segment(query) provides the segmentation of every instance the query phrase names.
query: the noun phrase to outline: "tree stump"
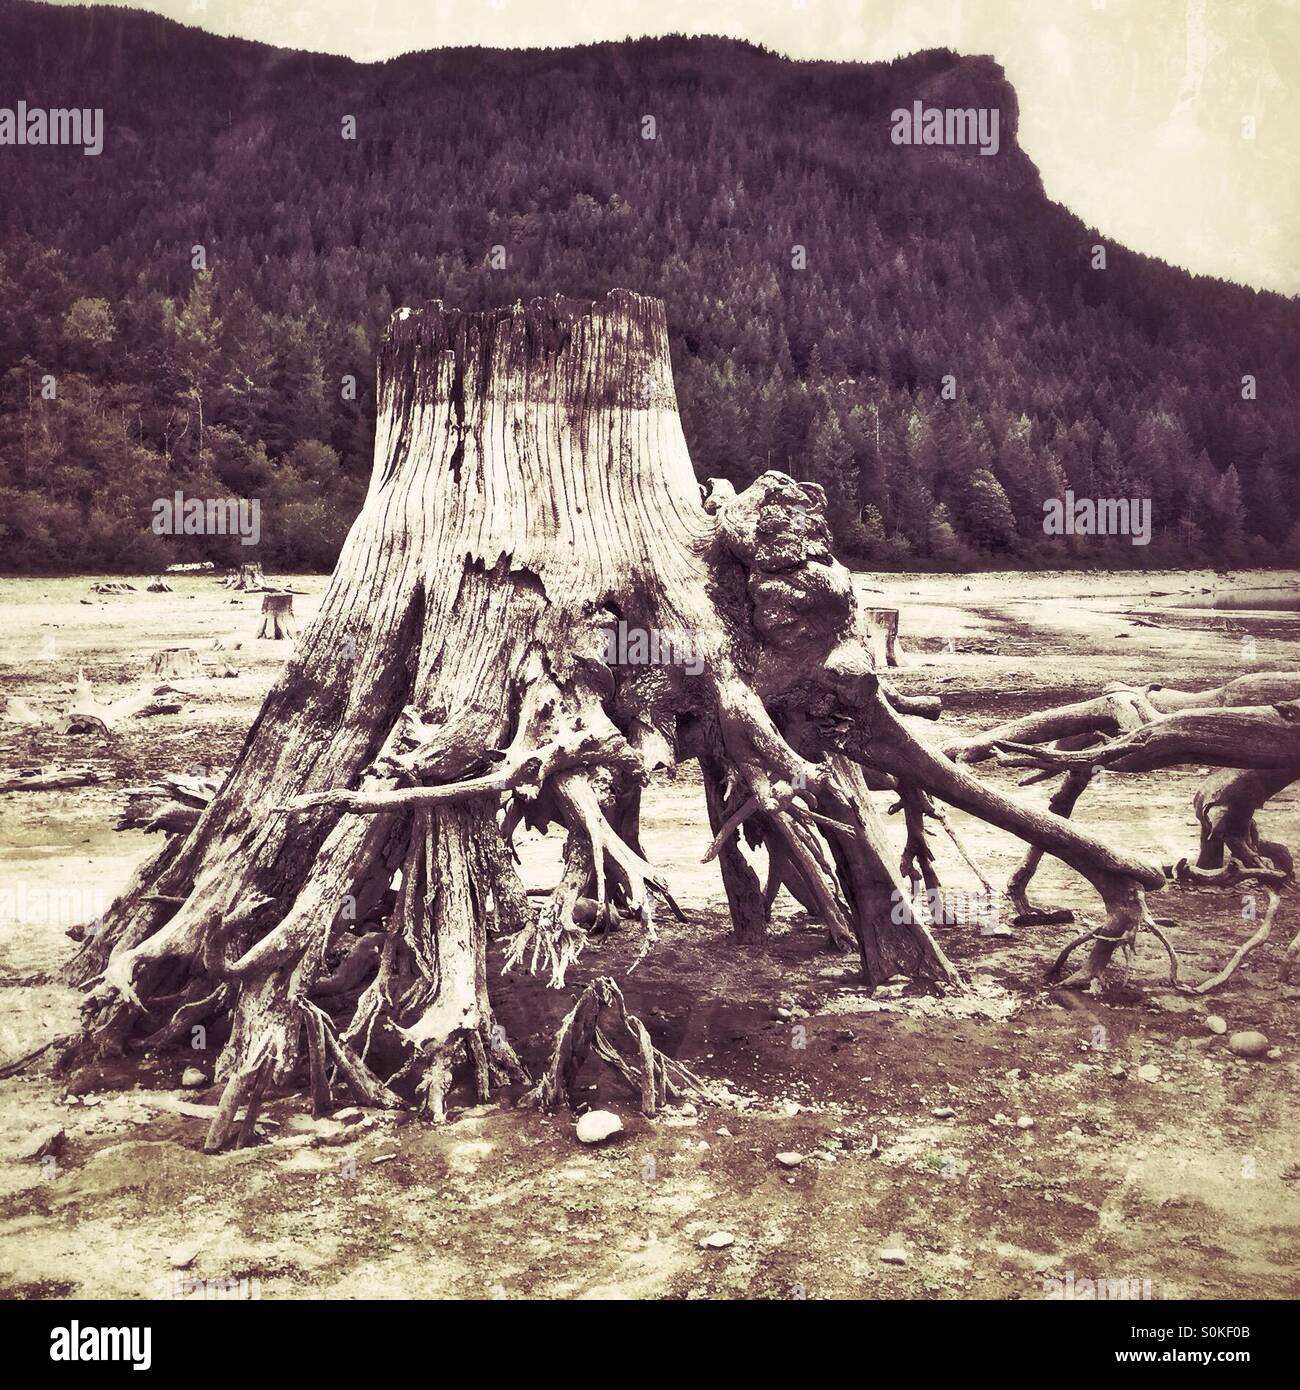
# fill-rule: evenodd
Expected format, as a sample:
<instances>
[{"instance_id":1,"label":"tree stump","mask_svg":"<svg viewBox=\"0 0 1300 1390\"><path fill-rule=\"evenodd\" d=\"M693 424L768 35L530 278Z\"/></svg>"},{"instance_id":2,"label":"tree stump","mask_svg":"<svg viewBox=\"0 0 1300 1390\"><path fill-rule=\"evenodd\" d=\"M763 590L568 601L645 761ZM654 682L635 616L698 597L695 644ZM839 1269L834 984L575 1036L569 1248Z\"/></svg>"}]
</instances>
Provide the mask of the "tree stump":
<instances>
[{"instance_id":1,"label":"tree stump","mask_svg":"<svg viewBox=\"0 0 1300 1390\"><path fill-rule=\"evenodd\" d=\"M173 592L173 588L162 576L158 576L151 581L147 587L147 591L151 593L168 593Z\"/></svg>"},{"instance_id":2,"label":"tree stump","mask_svg":"<svg viewBox=\"0 0 1300 1390\"><path fill-rule=\"evenodd\" d=\"M899 667L897 644L899 621L899 610L895 608L869 607L864 610L867 628L870 635L870 645L876 668Z\"/></svg>"},{"instance_id":3,"label":"tree stump","mask_svg":"<svg viewBox=\"0 0 1300 1390\"><path fill-rule=\"evenodd\" d=\"M203 674L198 654L192 647L175 647L156 651L150 659L150 670L153 675L162 678L179 678L196 677Z\"/></svg>"},{"instance_id":4,"label":"tree stump","mask_svg":"<svg viewBox=\"0 0 1300 1390\"><path fill-rule=\"evenodd\" d=\"M264 594L262 605L262 622L257 638L276 640L295 638L298 630L293 611L293 593L268 592Z\"/></svg>"},{"instance_id":5,"label":"tree stump","mask_svg":"<svg viewBox=\"0 0 1300 1390\"><path fill-rule=\"evenodd\" d=\"M240 564L236 573L227 577L223 582L223 587L244 591L261 591L267 588L261 562L254 561Z\"/></svg>"},{"instance_id":6,"label":"tree stump","mask_svg":"<svg viewBox=\"0 0 1300 1390\"><path fill-rule=\"evenodd\" d=\"M702 502L677 411L663 304L622 290L594 303L547 299L478 314L431 305L395 314L379 362L375 472L319 612L264 704L226 781L188 834L177 834L88 938L70 974L92 987L77 1056L122 1049L143 1026L165 1039L200 1012L229 1032L216 1075L227 1084L206 1147L248 1139L265 1088L289 1082L305 1052L314 1107L328 1106L334 1084L369 1106L411 1106L440 1119L458 1065L478 1098L525 1075L494 1014L486 957L488 927L510 938L507 959L564 980L565 966L617 917L651 946L665 881L644 855L638 836L640 789L658 767L706 758L717 853L740 831L781 861L781 878L814 907L834 940L856 939L865 977L873 985L900 971L940 989L963 987L911 900L867 781L917 785L1046 846L1094 880L1116 914L1130 906L1133 888L1163 884L1160 871L987 787L903 726L874 670L850 573L832 557L823 489L776 472ZM562 879L534 921L514 869L509 836L519 823L566 833ZM757 884L731 853L722 859L730 903L746 936L759 931ZM331 973L327 947L369 973L362 991L311 998ZM289 611L291 596L267 595L267 622ZM664 1071L647 1039L642 1077Z\"/></svg>"}]
</instances>

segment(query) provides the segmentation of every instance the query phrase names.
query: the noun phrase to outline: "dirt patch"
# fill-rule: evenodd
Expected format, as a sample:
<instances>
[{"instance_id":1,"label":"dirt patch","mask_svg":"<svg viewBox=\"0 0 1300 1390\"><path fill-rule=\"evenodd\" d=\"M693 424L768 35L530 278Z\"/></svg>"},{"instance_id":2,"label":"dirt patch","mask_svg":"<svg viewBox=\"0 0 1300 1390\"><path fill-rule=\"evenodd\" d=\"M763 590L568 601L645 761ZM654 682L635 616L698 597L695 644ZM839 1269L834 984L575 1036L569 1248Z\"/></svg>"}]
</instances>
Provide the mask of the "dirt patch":
<instances>
[{"instance_id":1,"label":"dirt patch","mask_svg":"<svg viewBox=\"0 0 1300 1390\"><path fill-rule=\"evenodd\" d=\"M687 914L629 975L639 943L620 933L587 951L563 993L515 976L501 990L502 1021L535 1067L575 990L595 974L615 974L659 1045L708 1079L721 1099L647 1121L608 1074L584 1076L586 1103L619 1111L625 1134L597 1150L576 1143L572 1115L547 1116L454 1094L454 1121L440 1130L374 1111L351 1123L311 1120L297 1096L272 1099L257 1147L209 1158L198 1151L216 1091L179 1088L186 1065L211 1070L211 1052L176 1053L59 1080L41 1070L0 1083L0 1295L12 1297L1047 1297L1054 1278L1135 1279L1155 1297L1294 1297L1300 1203L1295 992L1276 983L1281 950L1300 927L1293 899L1284 900L1272 937L1219 993L1194 1001L1163 988L1164 958L1150 941L1108 996L1067 997L1044 990L1042 970L1073 929L1036 926L993 937L973 923L943 932L943 944L975 985L968 1001L860 989L851 962L826 950L823 931L783 899L768 943L746 948L729 936L697 782L685 772L650 788L644 839ZM109 739L4 728L4 767L90 760L107 779L91 789L0 797L5 896L0 905L0 1052L10 1057L75 1024L78 996L50 979L72 947L63 929L121 888L157 838L110 831L125 787L164 772L227 766L290 647L256 640L256 596L238 603L211 578L180 578L175 595L136 594L85 604L90 580L3 581L5 690L51 712L80 667L111 696L141 677L154 646L195 645L208 668L230 661L242 674L177 682L193 693L182 714L158 716ZM868 581L903 612L904 690L943 695L949 711L933 735L943 738L1123 679L1200 686L1296 662L1284 617L1232 614L1195 632L1161 619L1152 600L1214 583L1212 575L896 576ZM1159 860L1173 860L1193 846L1196 770L1108 779L1079 805L1080 823ZM1190 973L1215 969L1249 931L1242 895L1170 890L1157 901ZM999 886L1019 859L1017 841L957 814L958 830ZM1237 1061L1205 1023L1208 1014L1267 1033L1280 1061ZM1048 860L1037 893L1089 919L1098 906L1086 883ZM555 839L522 845L526 881L549 887L559 859ZM1300 811L1289 793L1264 813L1269 838L1300 843ZM973 891L979 886L948 844L937 842L944 882ZM46 1158L22 1157L43 1131L63 1129L62 1147ZM310 618L325 581L296 580L300 616ZM1042 805L1051 788L1016 789L1009 773L980 772ZM718 1231L734 1239L717 1249L699 1243Z\"/></svg>"}]
</instances>

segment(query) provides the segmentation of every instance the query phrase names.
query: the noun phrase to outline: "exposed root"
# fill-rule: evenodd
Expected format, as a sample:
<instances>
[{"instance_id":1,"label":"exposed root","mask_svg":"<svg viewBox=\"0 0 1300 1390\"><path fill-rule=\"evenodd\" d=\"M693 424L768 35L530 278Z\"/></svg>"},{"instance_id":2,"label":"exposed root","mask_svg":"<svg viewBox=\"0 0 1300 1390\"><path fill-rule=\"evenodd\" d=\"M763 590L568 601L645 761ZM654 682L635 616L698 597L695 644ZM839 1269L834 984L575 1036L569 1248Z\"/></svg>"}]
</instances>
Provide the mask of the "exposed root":
<instances>
[{"instance_id":1,"label":"exposed root","mask_svg":"<svg viewBox=\"0 0 1300 1390\"><path fill-rule=\"evenodd\" d=\"M639 1099L642 1113L652 1118L667 1102L688 1099L709 1103L714 1099L706 1084L688 1068L654 1048L644 1024L629 1012L619 987L611 977L598 977L586 987L558 1029L551 1058L538 1084L521 1101L550 1112L565 1104L572 1107L579 1072L592 1052L615 1071Z\"/></svg>"},{"instance_id":2,"label":"exposed root","mask_svg":"<svg viewBox=\"0 0 1300 1390\"><path fill-rule=\"evenodd\" d=\"M1265 886L1268 902L1261 924L1248 940L1238 947L1223 968L1193 986L1181 980L1181 960L1158 920L1149 911L1141 894L1135 911L1118 923L1113 919L1103 926L1090 929L1071 940L1059 954L1047 973L1049 979L1058 978L1074 949L1090 939L1097 943L1087 964L1061 983L1063 988L1084 989L1100 979L1115 950L1122 945L1130 955L1135 949L1140 931L1149 931L1163 947L1169 959L1168 984L1185 994L1202 995L1220 987L1232 976L1249 954L1269 939L1280 898L1270 887ZM1299 934L1287 949L1280 974L1284 982L1300 945ZM1250 872L1242 868L1241 877L1251 877Z\"/></svg>"},{"instance_id":3,"label":"exposed root","mask_svg":"<svg viewBox=\"0 0 1300 1390\"><path fill-rule=\"evenodd\" d=\"M1043 907L1032 902L1028 896L1028 887L1042 860L1043 850L1040 846L1032 845L1008 882L1007 895L1016 913L1013 921L1015 925L1046 925L1067 924L1074 921L1074 914L1070 909ZM1091 770L1072 769L1065 777L1048 802L1048 812L1065 818L1069 817L1083 792L1091 782Z\"/></svg>"},{"instance_id":4,"label":"exposed root","mask_svg":"<svg viewBox=\"0 0 1300 1390\"><path fill-rule=\"evenodd\" d=\"M1229 979L1250 953L1269 938L1280 899L1278 894L1266 887L1268 905L1258 928L1247 941L1237 948L1227 963L1217 972L1195 985L1184 984L1179 978L1181 965L1177 952L1155 921L1147 920L1142 924L1153 933L1161 943L1169 958L1169 983L1184 993L1200 996L1219 987ZM1293 942L1284 960L1281 975L1284 980L1291 957L1290 952L1297 945Z\"/></svg>"}]
</instances>

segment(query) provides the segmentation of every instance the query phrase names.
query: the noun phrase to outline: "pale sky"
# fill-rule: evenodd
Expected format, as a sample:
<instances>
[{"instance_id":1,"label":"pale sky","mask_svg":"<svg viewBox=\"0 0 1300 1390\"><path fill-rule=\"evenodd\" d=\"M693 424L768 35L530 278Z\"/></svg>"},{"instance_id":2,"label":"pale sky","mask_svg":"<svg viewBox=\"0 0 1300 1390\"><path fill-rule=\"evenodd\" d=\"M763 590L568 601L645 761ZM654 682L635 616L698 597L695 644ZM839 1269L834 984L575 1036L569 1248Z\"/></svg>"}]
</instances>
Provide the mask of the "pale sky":
<instances>
[{"instance_id":1,"label":"pale sky","mask_svg":"<svg viewBox=\"0 0 1300 1390\"><path fill-rule=\"evenodd\" d=\"M147 0L116 0L220 33L369 61L433 47L472 45L507 47L555 46L673 32L746 38L797 58L876 61L934 46L996 57L1020 96L1021 145L1041 170L1046 191L1108 237L1192 271L1300 294L1300 0Z\"/></svg>"}]
</instances>

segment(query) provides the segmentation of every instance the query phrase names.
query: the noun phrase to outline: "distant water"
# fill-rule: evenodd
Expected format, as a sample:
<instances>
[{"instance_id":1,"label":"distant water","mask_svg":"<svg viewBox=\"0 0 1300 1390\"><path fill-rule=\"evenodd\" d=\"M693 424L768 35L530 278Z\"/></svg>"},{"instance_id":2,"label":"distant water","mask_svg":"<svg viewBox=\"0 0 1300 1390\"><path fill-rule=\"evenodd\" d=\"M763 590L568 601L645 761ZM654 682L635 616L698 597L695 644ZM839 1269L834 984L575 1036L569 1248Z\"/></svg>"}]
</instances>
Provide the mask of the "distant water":
<instances>
[{"instance_id":1,"label":"distant water","mask_svg":"<svg viewBox=\"0 0 1300 1390\"><path fill-rule=\"evenodd\" d=\"M1218 590L1211 594L1171 597L1167 604L1174 607L1238 611L1242 610L1300 612L1300 587L1280 587L1252 588L1248 587Z\"/></svg>"}]
</instances>

